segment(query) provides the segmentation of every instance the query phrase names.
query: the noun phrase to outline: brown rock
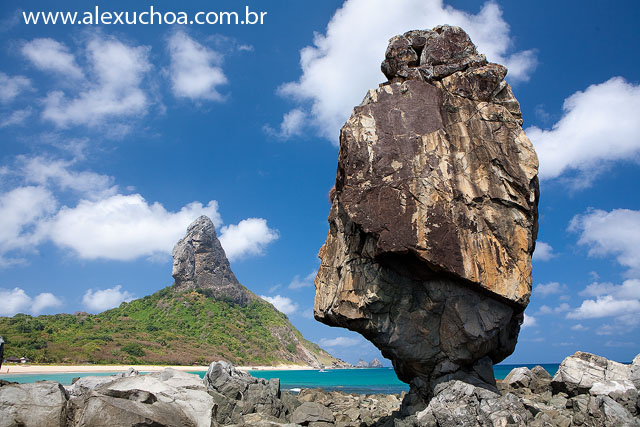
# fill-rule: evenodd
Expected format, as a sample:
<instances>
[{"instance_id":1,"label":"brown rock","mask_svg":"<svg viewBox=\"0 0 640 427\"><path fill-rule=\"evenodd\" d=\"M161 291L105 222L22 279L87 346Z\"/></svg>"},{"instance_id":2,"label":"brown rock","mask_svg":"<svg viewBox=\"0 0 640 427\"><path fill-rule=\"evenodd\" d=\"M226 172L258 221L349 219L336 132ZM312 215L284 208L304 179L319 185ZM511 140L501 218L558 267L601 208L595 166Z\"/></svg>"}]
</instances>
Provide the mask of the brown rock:
<instances>
[{"instance_id":1,"label":"brown rock","mask_svg":"<svg viewBox=\"0 0 640 427\"><path fill-rule=\"evenodd\" d=\"M358 331L375 344L392 361L400 378L427 396L438 381L457 379L488 381L483 357L496 364L512 353L531 291L531 260L537 232L538 164L534 148L522 130L519 105L505 81L506 67L488 63L459 27L440 26L431 31L412 31L391 39L381 68L390 81L369 92L341 130L337 177L329 218L330 228L327 239L318 256L323 260L316 279L315 318L325 323Z\"/></svg>"}]
</instances>

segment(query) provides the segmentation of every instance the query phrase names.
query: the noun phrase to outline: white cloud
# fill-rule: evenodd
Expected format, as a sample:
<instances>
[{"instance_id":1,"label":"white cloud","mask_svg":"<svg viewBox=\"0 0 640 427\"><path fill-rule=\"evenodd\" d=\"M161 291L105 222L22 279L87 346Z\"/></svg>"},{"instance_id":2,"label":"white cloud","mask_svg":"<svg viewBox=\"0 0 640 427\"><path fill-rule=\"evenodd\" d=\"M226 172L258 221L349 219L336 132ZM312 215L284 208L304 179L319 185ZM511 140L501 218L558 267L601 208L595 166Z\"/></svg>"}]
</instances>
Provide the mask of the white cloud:
<instances>
[{"instance_id":1,"label":"white cloud","mask_svg":"<svg viewBox=\"0 0 640 427\"><path fill-rule=\"evenodd\" d=\"M30 80L23 76L8 76L7 74L0 72L0 103L8 103L14 100L19 95L26 90L31 88Z\"/></svg>"},{"instance_id":2,"label":"white cloud","mask_svg":"<svg viewBox=\"0 0 640 427\"><path fill-rule=\"evenodd\" d=\"M149 204L140 194L126 195L120 194L94 201L81 200L75 208L62 207L53 218L43 225L49 238L57 245L73 250L81 259L95 259L132 260L142 256L151 256L159 253L169 254L175 244L184 234L187 227L193 220L201 215L208 215L216 223L220 223L217 202L211 201L205 206L198 202L191 203L176 212L167 211L159 202Z\"/></svg>"},{"instance_id":3,"label":"white cloud","mask_svg":"<svg viewBox=\"0 0 640 427\"><path fill-rule=\"evenodd\" d=\"M182 97L194 100L203 99L219 101L224 98L217 90L217 87L228 82L220 66L222 62L222 55L204 46L197 42L182 31L177 31L169 38L168 47L171 59L170 72L173 93L177 97Z\"/></svg>"},{"instance_id":4,"label":"white cloud","mask_svg":"<svg viewBox=\"0 0 640 427\"><path fill-rule=\"evenodd\" d=\"M43 117L60 127L67 127L71 125L81 125L96 126L108 119L118 119L134 115L139 116L144 114L149 102L145 93L140 86L146 73L152 67L148 61L148 48L129 46L113 38L101 38L96 36L88 43L86 52L90 65L89 82L82 86L76 97L68 97L61 91L49 92L44 102Z\"/></svg>"},{"instance_id":5,"label":"white cloud","mask_svg":"<svg viewBox=\"0 0 640 427\"><path fill-rule=\"evenodd\" d=\"M260 297L272 304L278 310L287 315L292 314L298 310L298 304L293 302L290 298L279 295L272 297L261 295Z\"/></svg>"},{"instance_id":6,"label":"white cloud","mask_svg":"<svg viewBox=\"0 0 640 427\"><path fill-rule=\"evenodd\" d=\"M61 306L62 302L59 298L54 295L50 293L41 293L34 298L33 302L32 309L31 309L34 314L38 314L48 308L55 308Z\"/></svg>"},{"instance_id":7,"label":"white cloud","mask_svg":"<svg viewBox=\"0 0 640 427\"><path fill-rule=\"evenodd\" d=\"M568 229L580 233L579 244L589 246L589 256L600 256L615 255L618 263L628 268L627 277L640 277L640 211L625 209L616 209L609 212L601 210L589 210L586 214L574 216Z\"/></svg>"},{"instance_id":8,"label":"white cloud","mask_svg":"<svg viewBox=\"0 0 640 427\"><path fill-rule=\"evenodd\" d=\"M510 67L509 78L513 81L527 79L536 62L532 51L517 52L511 55L507 54L513 42L509 34L509 27L502 17L501 11L497 4L490 2L485 3L480 12L474 15L443 5L442 0L396 0L391 8L386 0L347 0L333 15L324 34L315 34L313 45L300 50L301 77L296 81L285 84L279 89L280 93L293 99L304 105L310 105L310 109L304 109L319 135L336 142L340 126L345 122L354 106L359 104L368 89L376 87L384 78L379 69L390 37L414 29L428 29L443 23L460 26L467 31L480 52L486 54L489 60L502 63ZM290 129L291 134L295 134L295 129Z\"/></svg>"},{"instance_id":9,"label":"white cloud","mask_svg":"<svg viewBox=\"0 0 640 427\"><path fill-rule=\"evenodd\" d=\"M303 134L303 129L308 115L301 109L294 109L284 115L278 130L276 130L267 125L264 127L264 131L268 134L281 139L288 139L294 136L299 136Z\"/></svg>"},{"instance_id":10,"label":"white cloud","mask_svg":"<svg viewBox=\"0 0 640 427\"><path fill-rule=\"evenodd\" d=\"M122 285L117 285L112 288L110 288L99 290L88 289L82 299L82 303L89 311L96 312L101 312L118 306L123 302L128 302L134 299L133 295L127 291L121 291Z\"/></svg>"},{"instance_id":11,"label":"white cloud","mask_svg":"<svg viewBox=\"0 0 640 427\"><path fill-rule=\"evenodd\" d=\"M636 279L630 279L625 281L620 285L616 285L606 282L605 283L595 282L590 284L582 291L578 294L585 296L596 297L606 295L611 295L618 299L627 299L640 298L640 280Z\"/></svg>"},{"instance_id":12,"label":"white cloud","mask_svg":"<svg viewBox=\"0 0 640 427\"><path fill-rule=\"evenodd\" d=\"M547 261L555 257L552 246L550 244L540 241L536 242L536 247L532 259L535 261Z\"/></svg>"},{"instance_id":13,"label":"white cloud","mask_svg":"<svg viewBox=\"0 0 640 427\"><path fill-rule=\"evenodd\" d=\"M552 308L546 305L541 306L537 312L535 313L539 315L556 314L566 312L571 310L571 307L566 303L562 303L556 307Z\"/></svg>"},{"instance_id":14,"label":"white cloud","mask_svg":"<svg viewBox=\"0 0 640 427\"><path fill-rule=\"evenodd\" d=\"M0 128L4 128L10 126L23 124L28 117L32 114L32 107L27 107L27 108L16 110L12 112L7 116L1 119L0 120Z\"/></svg>"},{"instance_id":15,"label":"white cloud","mask_svg":"<svg viewBox=\"0 0 640 427\"><path fill-rule=\"evenodd\" d=\"M46 309L60 306L63 302L51 293L42 293L33 298L26 294L23 289L17 287L11 290L0 288L0 300L2 303L0 306L0 316L12 316L20 312L25 313L39 314Z\"/></svg>"},{"instance_id":16,"label":"white cloud","mask_svg":"<svg viewBox=\"0 0 640 427\"><path fill-rule=\"evenodd\" d=\"M579 323L571 327L571 330L578 331L586 331L590 329Z\"/></svg>"},{"instance_id":17,"label":"white cloud","mask_svg":"<svg viewBox=\"0 0 640 427\"><path fill-rule=\"evenodd\" d=\"M321 347L350 347L362 344L362 340L358 338L353 338L341 336L334 338L325 338L321 339L319 343Z\"/></svg>"},{"instance_id":18,"label":"white cloud","mask_svg":"<svg viewBox=\"0 0 640 427\"><path fill-rule=\"evenodd\" d=\"M73 55L64 44L50 38L38 38L22 45L22 54L38 68L45 71L53 71L59 73L67 78L82 78L83 74L80 68L77 64Z\"/></svg>"},{"instance_id":19,"label":"white cloud","mask_svg":"<svg viewBox=\"0 0 640 427\"><path fill-rule=\"evenodd\" d=\"M528 328L537 326L537 319L533 316L529 316L531 315L524 314L524 320L521 326L521 328Z\"/></svg>"},{"instance_id":20,"label":"white cloud","mask_svg":"<svg viewBox=\"0 0 640 427\"><path fill-rule=\"evenodd\" d=\"M40 240L36 227L39 221L56 210L57 203L52 194L46 189L40 186L19 187L0 195L0 266L5 266L21 261L18 259L6 258L7 253L17 249L24 250L31 250Z\"/></svg>"},{"instance_id":21,"label":"white cloud","mask_svg":"<svg viewBox=\"0 0 640 427\"><path fill-rule=\"evenodd\" d=\"M557 282L551 282L546 284L539 284L534 287L533 293L542 297L545 297L553 294L557 294L565 292L568 288L565 284L561 284Z\"/></svg>"},{"instance_id":22,"label":"white cloud","mask_svg":"<svg viewBox=\"0 0 640 427\"><path fill-rule=\"evenodd\" d=\"M20 167L20 171L24 176L27 183L42 185L52 184L63 190L70 189L90 198L96 198L107 195L113 194L118 189L113 184L113 178L108 176L88 171L77 172L70 169L74 162L57 159L47 159L43 157L37 157L31 158L23 157L19 157Z\"/></svg>"},{"instance_id":23,"label":"white cloud","mask_svg":"<svg viewBox=\"0 0 640 427\"><path fill-rule=\"evenodd\" d=\"M224 249L227 256L230 260L238 259L248 255L262 255L265 246L275 240L279 237L277 230L269 228L265 219L259 218L249 218L241 221L236 225L231 224L221 228L219 239Z\"/></svg>"},{"instance_id":24,"label":"white cloud","mask_svg":"<svg viewBox=\"0 0 640 427\"><path fill-rule=\"evenodd\" d=\"M5 316L12 316L17 313L27 311L31 303L31 298L21 289L16 287L12 290L4 289L0 289L0 300L3 302L0 305L0 315Z\"/></svg>"},{"instance_id":25,"label":"white cloud","mask_svg":"<svg viewBox=\"0 0 640 427\"><path fill-rule=\"evenodd\" d=\"M299 275L295 275L288 287L290 289L299 289L305 287L314 287L314 280L318 270L314 270L305 277L301 279Z\"/></svg>"},{"instance_id":26,"label":"white cloud","mask_svg":"<svg viewBox=\"0 0 640 427\"><path fill-rule=\"evenodd\" d=\"M88 171L78 171L70 168L75 162L55 159L18 157L19 172L11 172L6 168L0 168L0 173L24 180L23 185L0 194L0 267L24 262L24 258L16 258L15 252L34 252L39 244L50 241L59 247L70 250L81 259L105 259L127 261L147 256L149 260L166 259L177 241L183 237L189 224L200 215L208 215L219 230L219 239L229 259L237 259L245 256L262 254L267 245L278 238L278 231L270 228L263 218L249 218L223 227L216 200L204 205L199 202L192 202L176 211L169 211L159 202L149 203L139 194L119 195L111 177ZM59 208L60 190L71 190L72 194L65 194L65 199L76 197L77 202Z\"/></svg>"},{"instance_id":27,"label":"white cloud","mask_svg":"<svg viewBox=\"0 0 640 427\"><path fill-rule=\"evenodd\" d=\"M628 314L636 314L640 315L640 301L636 299L622 300L618 300L610 295L606 295L593 300L584 300L580 307L567 314L567 318L572 319L584 319L617 316Z\"/></svg>"},{"instance_id":28,"label":"white cloud","mask_svg":"<svg viewBox=\"0 0 640 427\"><path fill-rule=\"evenodd\" d=\"M589 86L585 91L579 91L567 98L563 105L563 117L547 131L534 126L525 130L535 147L540 161L540 177L544 179L556 178L568 172L578 172L578 177L573 181L576 186L589 186L598 173L614 161L629 160L638 160L640 152L640 122L636 113L640 110L640 85L635 85L617 76L603 83Z\"/></svg>"}]
</instances>

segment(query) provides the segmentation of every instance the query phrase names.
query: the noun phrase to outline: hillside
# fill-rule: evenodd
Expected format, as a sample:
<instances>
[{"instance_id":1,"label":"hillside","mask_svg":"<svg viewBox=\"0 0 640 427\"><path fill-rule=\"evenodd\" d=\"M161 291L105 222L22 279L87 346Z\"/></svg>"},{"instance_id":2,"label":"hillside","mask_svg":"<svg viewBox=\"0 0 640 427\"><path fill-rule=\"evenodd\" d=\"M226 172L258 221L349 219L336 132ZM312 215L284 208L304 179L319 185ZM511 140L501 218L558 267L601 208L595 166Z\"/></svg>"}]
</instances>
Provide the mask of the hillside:
<instances>
[{"instance_id":1,"label":"hillside","mask_svg":"<svg viewBox=\"0 0 640 427\"><path fill-rule=\"evenodd\" d=\"M212 361L222 359L238 364L262 364L267 365L283 363L313 364L316 358L320 364L330 365L336 360L318 346L305 340L300 333L289 321L286 316L261 299L255 299L245 306L222 300L215 300L204 290L178 291L168 287L153 294L96 315L86 313L45 315L34 317L22 314L0 318L0 330L6 341L5 356L28 357L37 363L88 363L105 364L116 363L139 364L207 364Z\"/></svg>"},{"instance_id":2,"label":"hillside","mask_svg":"<svg viewBox=\"0 0 640 427\"><path fill-rule=\"evenodd\" d=\"M11 318L0 318L0 334L5 340L5 356L27 357L36 362L47 363L78 363L177 364L181 365L204 364L223 359L241 365L305 364L312 366L343 364L316 345L305 340L284 314L240 284L233 272L210 219L202 215L188 227L186 236L177 243L173 250L173 285L150 295L96 315L85 313L33 316L18 314Z\"/></svg>"}]
</instances>

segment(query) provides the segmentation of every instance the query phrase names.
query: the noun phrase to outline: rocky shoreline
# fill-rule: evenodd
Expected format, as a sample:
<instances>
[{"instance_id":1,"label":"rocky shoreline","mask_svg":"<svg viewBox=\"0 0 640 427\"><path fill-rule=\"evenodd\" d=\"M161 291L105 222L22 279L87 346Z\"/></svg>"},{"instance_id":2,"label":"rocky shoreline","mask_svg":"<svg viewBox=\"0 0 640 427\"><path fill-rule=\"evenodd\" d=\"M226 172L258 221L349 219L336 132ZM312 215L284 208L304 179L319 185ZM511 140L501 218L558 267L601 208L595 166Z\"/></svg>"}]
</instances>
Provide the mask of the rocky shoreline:
<instances>
[{"instance_id":1,"label":"rocky shoreline","mask_svg":"<svg viewBox=\"0 0 640 427\"><path fill-rule=\"evenodd\" d=\"M587 353L579 352L563 360L554 378L542 368L516 368L494 386L487 383L470 383L454 379L443 382L436 387L434 396L425 408L412 405L412 394L390 395L362 395L316 389L302 389L298 395L280 389L280 382L276 379L267 380L255 378L225 362L215 362L211 364L204 378L169 368L163 371L142 375L133 369L115 376L91 376L78 379L69 387L53 381L22 384L0 381L0 426L78 427L91 426L187 426L208 427L225 425L248 426L277 426L294 425L318 427L327 426L495 426L640 426L640 354L629 366Z\"/></svg>"}]
</instances>

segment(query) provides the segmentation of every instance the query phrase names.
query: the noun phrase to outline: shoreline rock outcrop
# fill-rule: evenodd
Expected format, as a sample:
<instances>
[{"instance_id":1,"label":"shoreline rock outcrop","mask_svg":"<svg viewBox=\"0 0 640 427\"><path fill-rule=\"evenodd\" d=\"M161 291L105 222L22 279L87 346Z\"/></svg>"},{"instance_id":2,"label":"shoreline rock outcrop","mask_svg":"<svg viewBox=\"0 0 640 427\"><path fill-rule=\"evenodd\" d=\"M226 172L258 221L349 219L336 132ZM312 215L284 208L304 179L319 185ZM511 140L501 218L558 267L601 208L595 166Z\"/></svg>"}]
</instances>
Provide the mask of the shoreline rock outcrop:
<instances>
[{"instance_id":1,"label":"shoreline rock outcrop","mask_svg":"<svg viewBox=\"0 0 640 427\"><path fill-rule=\"evenodd\" d=\"M111 377L84 377L67 387L52 381L23 384L0 381L0 426L89 427L102 426L209 427L225 425L247 426L378 427L521 426L575 426L598 427L640 426L640 398L632 380L634 371L640 367L640 354L631 365L617 364L595 355L579 352L564 360L553 379L542 367L513 369L495 390L457 380L442 382L435 388L433 397L426 408L406 415L400 409L404 395L355 394L317 389L303 389L297 394L280 389L280 381L255 378L225 362L213 362L204 377L171 369L143 375L134 370ZM620 390L619 384L631 384L627 390ZM614 366L614 369L602 369L603 365ZM580 381L580 371L584 374L585 381Z\"/></svg>"},{"instance_id":2,"label":"shoreline rock outcrop","mask_svg":"<svg viewBox=\"0 0 640 427\"><path fill-rule=\"evenodd\" d=\"M381 68L389 81L369 91L341 130L336 183L332 195L328 238L318 254L322 262L316 279L315 318L327 325L345 327L360 333L391 359L399 378L411 385L412 392L406 402L410 411L427 404L438 384L456 379L497 392L491 368L513 352L531 291L531 260L537 234L538 160L532 145L524 133L519 105L505 79L506 67L487 62L462 29L446 25L423 31L411 31L391 39Z\"/></svg>"}]
</instances>

